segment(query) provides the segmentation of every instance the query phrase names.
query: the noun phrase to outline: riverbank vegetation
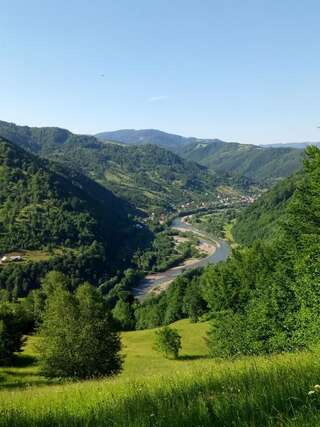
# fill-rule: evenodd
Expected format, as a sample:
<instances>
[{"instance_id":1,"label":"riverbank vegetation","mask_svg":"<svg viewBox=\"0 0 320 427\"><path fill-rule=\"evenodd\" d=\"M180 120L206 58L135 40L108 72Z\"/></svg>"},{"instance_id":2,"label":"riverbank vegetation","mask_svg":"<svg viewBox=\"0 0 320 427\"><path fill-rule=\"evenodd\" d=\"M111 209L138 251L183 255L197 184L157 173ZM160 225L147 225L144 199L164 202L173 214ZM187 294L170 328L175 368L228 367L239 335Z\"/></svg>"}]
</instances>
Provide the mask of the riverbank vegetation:
<instances>
[{"instance_id":1,"label":"riverbank vegetation","mask_svg":"<svg viewBox=\"0 0 320 427\"><path fill-rule=\"evenodd\" d=\"M164 231L157 233L154 240L152 242L151 247L137 252L134 257L133 260L137 268L144 273L162 272L178 265L188 258L197 258L203 256L197 247L198 239L191 233L186 234L169 228L164 228Z\"/></svg>"},{"instance_id":2,"label":"riverbank vegetation","mask_svg":"<svg viewBox=\"0 0 320 427\"><path fill-rule=\"evenodd\" d=\"M220 238L225 238L225 229L226 225L230 223L240 214L241 208L235 208L222 209L218 209L214 212L203 214L204 213L193 214L188 217L188 222L194 226L194 227L203 232L207 235L213 238L219 239Z\"/></svg>"}]
</instances>

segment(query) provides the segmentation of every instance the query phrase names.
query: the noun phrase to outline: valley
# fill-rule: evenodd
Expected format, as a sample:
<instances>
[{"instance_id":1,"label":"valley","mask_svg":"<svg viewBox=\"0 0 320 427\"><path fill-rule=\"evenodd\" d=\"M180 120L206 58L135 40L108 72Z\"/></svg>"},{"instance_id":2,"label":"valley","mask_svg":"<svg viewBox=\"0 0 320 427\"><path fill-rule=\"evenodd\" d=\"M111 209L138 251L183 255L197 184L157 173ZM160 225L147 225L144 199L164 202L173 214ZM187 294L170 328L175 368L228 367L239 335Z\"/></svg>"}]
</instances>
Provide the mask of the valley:
<instances>
[{"instance_id":1,"label":"valley","mask_svg":"<svg viewBox=\"0 0 320 427\"><path fill-rule=\"evenodd\" d=\"M0 326L0 373L0 396L10 409L0 407L0 425L47 425L64 424L73 425L76 418L72 408L80 409L78 393L92 396L89 406L82 407L81 420L92 423L91 409L103 426L102 417L114 420L116 426L126 425L128 414L120 403L119 392L128 403L132 398L137 404L130 410L137 426L150 424L141 406L152 405L163 425L170 424L175 416L167 407L168 419L164 416L164 407L159 405L166 384L171 384L166 395L178 415L177 426L181 425L181 411L189 411L185 426L193 426L191 412L209 426L214 418L222 426L229 422L272 420L274 407L290 420L292 407L297 417L314 418L314 403L306 400L303 409L297 404L282 404L282 397L291 392L302 401L310 381L319 374L312 348L317 342L317 280L319 220L318 213L319 150L313 146L306 150L303 168L292 162L294 173L286 178L289 170L282 151L275 157L282 172L264 156L247 170L238 171L207 167L178 155L171 138L170 149L147 143L133 144L114 141L98 141L95 137L78 135L56 128L28 128L0 122L0 129L14 140L0 139L0 251ZM155 344L156 337L168 333L177 336L181 345L175 355L164 353ZM244 410L231 411L227 403L234 393L229 382L230 372L239 389L244 393ZM269 400L276 396L272 407L250 397L265 388L266 378L273 378L267 393ZM97 407L100 393L106 394L112 385L115 395L112 408L105 400ZM276 173L266 180L261 172L261 161L273 168ZM58 411L62 402L51 398L56 389L66 402L63 413ZM43 409L34 412L34 406L39 400L39 392L43 397ZM137 381L142 384L143 396L133 391ZM195 402L188 409L179 403L180 399ZM225 401L219 386L231 389ZM75 393L72 402L66 397L71 389ZM248 394L243 385L244 381L251 381ZM205 412L196 409L206 402ZM240 151L252 150L241 146ZM211 392L219 399L211 399ZM268 412L260 418L261 411Z\"/></svg>"},{"instance_id":2,"label":"valley","mask_svg":"<svg viewBox=\"0 0 320 427\"><path fill-rule=\"evenodd\" d=\"M193 258L189 258L179 265L171 268L163 272L148 274L137 287L133 289L133 295L142 301L150 294L154 294L156 295L166 290L174 279L188 270L207 266L208 264L220 262L226 260L230 253L230 248L226 240L212 240L206 235L189 224L184 220L188 217L176 217L171 223L170 227L175 230L185 233L190 233L196 236L198 243L197 247L203 255L202 259ZM188 236L184 238L188 241Z\"/></svg>"},{"instance_id":3,"label":"valley","mask_svg":"<svg viewBox=\"0 0 320 427\"><path fill-rule=\"evenodd\" d=\"M1 39L0 71L1 91L0 116L0 427L320 427L320 118L319 113L320 61L318 56L320 1L152 1L148 0L40 1L1 1L0 25Z\"/></svg>"}]
</instances>

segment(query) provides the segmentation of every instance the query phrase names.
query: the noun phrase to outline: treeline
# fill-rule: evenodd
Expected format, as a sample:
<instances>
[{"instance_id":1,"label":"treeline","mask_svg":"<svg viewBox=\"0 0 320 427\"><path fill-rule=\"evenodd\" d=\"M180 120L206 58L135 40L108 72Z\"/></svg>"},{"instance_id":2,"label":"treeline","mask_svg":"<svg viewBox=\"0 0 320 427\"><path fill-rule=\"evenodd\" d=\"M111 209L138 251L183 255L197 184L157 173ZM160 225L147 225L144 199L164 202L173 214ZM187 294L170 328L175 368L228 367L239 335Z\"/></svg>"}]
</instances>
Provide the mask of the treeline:
<instances>
[{"instance_id":1,"label":"treeline","mask_svg":"<svg viewBox=\"0 0 320 427\"><path fill-rule=\"evenodd\" d=\"M320 259L320 150L311 146L306 153L303 177L299 182L287 208L285 217L282 223L282 232L271 242L258 242L250 248L239 251L224 265L209 268L203 275L202 282L213 318L210 341L213 354L226 355L267 353L291 350L302 348L319 341L319 317L320 277L319 273Z\"/></svg>"},{"instance_id":2,"label":"treeline","mask_svg":"<svg viewBox=\"0 0 320 427\"><path fill-rule=\"evenodd\" d=\"M183 318L190 318L194 323L201 319L205 318L208 311L208 305L201 293L199 282L201 275L201 270L197 269L188 272L174 280L166 292L161 293L159 296L150 298L141 304L136 304L134 312L135 326L136 329L143 329L154 328L160 326L167 325Z\"/></svg>"}]
</instances>

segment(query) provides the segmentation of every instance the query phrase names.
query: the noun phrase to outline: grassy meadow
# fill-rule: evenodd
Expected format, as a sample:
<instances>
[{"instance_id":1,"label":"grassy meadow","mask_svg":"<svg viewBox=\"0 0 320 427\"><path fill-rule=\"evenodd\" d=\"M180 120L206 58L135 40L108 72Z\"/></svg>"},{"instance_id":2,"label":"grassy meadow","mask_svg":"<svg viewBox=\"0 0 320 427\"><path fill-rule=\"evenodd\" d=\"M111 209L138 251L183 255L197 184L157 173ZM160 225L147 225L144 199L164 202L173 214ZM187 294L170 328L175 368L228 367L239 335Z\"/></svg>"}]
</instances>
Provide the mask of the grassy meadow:
<instances>
[{"instance_id":1,"label":"grassy meadow","mask_svg":"<svg viewBox=\"0 0 320 427\"><path fill-rule=\"evenodd\" d=\"M284 426L320 426L320 394L312 388L320 381L320 364L316 353L301 353L268 357L250 357L229 361L209 359L204 338L208 327L207 323L193 324L184 319L173 325L181 332L183 349L178 360L166 360L152 349L154 330L123 333L123 350L126 355L123 373L114 379L64 383L50 382L39 375L34 348L34 339L29 339L23 354L17 360L18 366L0 369L0 426L131 426L135 427L154 426ZM308 394L311 390L316 392Z\"/></svg>"},{"instance_id":2,"label":"grassy meadow","mask_svg":"<svg viewBox=\"0 0 320 427\"><path fill-rule=\"evenodd\" d=\"M208 358L206 344L204 339L208 328L208 323L191 323L187 320L180 320L173 325L178 329L182 336L182 351L179 360L167 360L153 349L154 329L129 332L122 333L122 342L124 357L124 368L119 377L128 378L146 377L159 374L170 375L178 371L199 365L211 362ZM57 383L57 381L47 379L39 374L35 346L36 338L30 336L27 341L22 354L18 356L14 367L0 367L0 391L4 389L15 389L33 385L41 385L53 383Z\"/></svg>"}]
</instances>

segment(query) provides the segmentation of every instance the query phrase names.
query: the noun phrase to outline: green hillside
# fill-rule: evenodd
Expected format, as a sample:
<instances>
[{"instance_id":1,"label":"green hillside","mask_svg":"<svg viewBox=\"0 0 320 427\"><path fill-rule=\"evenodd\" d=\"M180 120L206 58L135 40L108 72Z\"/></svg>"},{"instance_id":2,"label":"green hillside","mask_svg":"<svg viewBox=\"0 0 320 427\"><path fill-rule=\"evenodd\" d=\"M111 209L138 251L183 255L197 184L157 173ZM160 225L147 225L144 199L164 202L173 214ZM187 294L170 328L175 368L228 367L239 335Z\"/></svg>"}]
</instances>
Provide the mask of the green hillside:
<instances>
[{"instance_id":1,"label":"green hillside","mask_svg":"<svg viewBox=\"0 0 320 427\"><path fill-rule=\"evenodd\" d=\"M236 250L226 261L193 273L179 278L171 284L165 298L159 297L142 304L144 309L153 308L148 314L158 318L165 310L172 319L179 319L188 312L196 314L196 318L207 322L191 323L185 319L173 324L182 335L182 351L175 360L164 360L154 349L155 329L122 333L124 371L116 378L71 383L57 378L48 379L40 375L38 353L29 354L38 338L30 337L26 352L12 360L18 365L0 369L2 388L0 395L0 425L7 426L71 426L75 425L124 426L224 426L319 426L319 405L320 387L317 383L320 373L318 358L319 330L319 214L320 150L309 148L297 191L284 180L277 196L271 197L270 206L281 209L290 200L290 207L284 209L286 221L283 231L274 242L259 242L249 247ZM68 315L68 295L72 301L71 293L60 288L46 297L52 301ZM126 313L133 315L140 303L124 296ZM54 310L53 321L61 326L61 317L56 317ZM61 330L53 330L54 335L59 339ZM90 319L79 318L88 327ZM71 317L70 328L79 317ZM16 309L27 301L19 300ZM104 297L96 292L97 301ZM57 355L64 360L64 351ZM3 307L10 307L4 300ZM66 302L59 297L66 296Z\"/></svg>"},{"instance_id":2,"label":"green hillside","mask_svg":"<svg viewBox=\"0 0 320 427\"><path fill-rule=\"evenodd\" d=\"M74 185L77 177L73 177L73 184L67 177L67 170L63 174L56 171L48 163L26 152L7 141L0 139L0 161L1 175L0 198L1 202L0 217L0 251L2 252L20 249L40 249L49 244L53 246L68 246L73 247L92 244L94 240L102 240L100 236L104 236L108 241L115 226L116 215L107 210L103 213L106 217L104 222L99 221L102 216L103 202L111 204L117 200L110 194L105 192L108 199L101 200L101 205L89 195L88 190L81 190L80 185Z\"/></svg>"},{"instance_id":3,"label":"green hillside","mask_svg":"<svg viewBox=\"0 0 320 427\"><path fill-rule=\"evenodd\" d=\"M221 184L233 185L238 183L225 176L218 176L213 173L209 173L206 168L190 161L185 160L173 153L155 145L133 146L126 146L114 143L102 142L91 136L75 135L66 130L55 128L34 128L18 126L4 122L0 122L0 134L22 147L32 151L43 157L63 163L80 171L139 208L149 211L175 209L179 204L191 201L195 204L199 201L214 200L216 195L216 187Z\"/></svg>"},{"instance_id":4,"label":"green hillside","mask_svg":"<svg viewBox=\"0 0 320 427\"><path fill-rule=\"evenodd\" d=\"M298 186L301 179L301 174L296 174L291 177L287 178L275 185L272 189L265 193L253 204L248 207L240 214L232 228L232 234L236 241L242 244L248 245L252 244L255 240L262 239L272 239L278 237L287 219L289 205L293 195Z\"/></svg>"},{"instance_id":5,"label":"green hillside","mask_svg":"<svg viewBox=\"0 0 320 427\"><path fill-rule=\"evenodd\" d=\"M146 210L153 210L157 208L175 209L180 203L192 202L214 199L216 188L223 180L213 174L208 173L206 169L192 162L184 160L173 153L155 145L135 146L126 146L110 143L105 145L103 151L107 158L105 165L105 184L116 193L124 197Z\"/></svg>"},{"instance_id":6,"label":"green hillside","mask_svg":"<svg viewBox=\"0 0 320 427\"><path fill-rule=\"evenodd\" d=\"M168 133L153 129L138 130L130 129L125 129L123 130L114 131L108 132L102 132L95 135L99 140L104 141L110 140L124 142L122 143L129 144L139 145L148 144L155 144L169 149L171 148L175 148L180 145L187 143L189 139L178 135Z\"/></svg>"},{"instance_id":7,"label":"green hillside","mask_svg":"<svg viewBox=\"0 0 320 427\"><path fill-rule=\"evenodd\" d=\"M96 135L100 140L116 140L128 144L155 144L170 149L188 160L191 160L207 167L211 170L217 173L230 174L237 177L247 177L264 184L271 183L280 178L286 177L297 171L301 167L302 151L289 147L264 147L252 145L227 142L217 139L188 138L151 129L144 130L122 130L111 132L103 132Z\"/></svg>"},{"instance_id":8,"label":"green hillside","mask_svg":"<svg viewBox=\"0 0 320 427\"><path fill-rule=\"evenodd\" d=\"M228 172L240 176L246 176L259 182L266 183L289 176L301 167L302 161L303 151L290 148L266 148L257 146L234 143L227 143L217 140L209 141L192 142L177 149L176 152L187 159L191 159L217 172L224 173Z\"/></svg>"},{"instance_id":9,"label":"green hillside","mask_svg":"<svg viewBox=\"0 0 320 427\"><path fill-rule=\"evenodd\" d=\"M128 262L143 230L138 231L128 219L129 210L128 206L103 187L79 173L35 156L2 138L0 142L0 255L22 256L23 260L18 263L5 263L0 266L0 288L12 289L17 287L25 290L39 282L41 277L48 269L59 268L78 277L96 282L98 278L112 272L123 263ZM29 259L39 261L34 264L28 262ZM43 252L48 254L45 258ZM32 256L33 251L36 255Z\"/></svg>"}]
</instances>

